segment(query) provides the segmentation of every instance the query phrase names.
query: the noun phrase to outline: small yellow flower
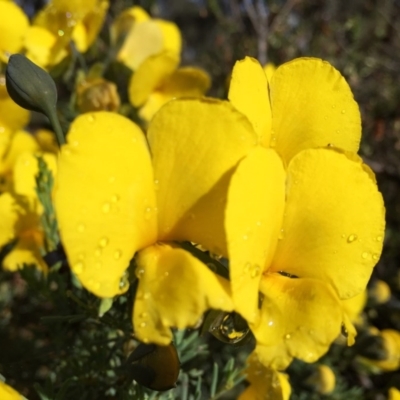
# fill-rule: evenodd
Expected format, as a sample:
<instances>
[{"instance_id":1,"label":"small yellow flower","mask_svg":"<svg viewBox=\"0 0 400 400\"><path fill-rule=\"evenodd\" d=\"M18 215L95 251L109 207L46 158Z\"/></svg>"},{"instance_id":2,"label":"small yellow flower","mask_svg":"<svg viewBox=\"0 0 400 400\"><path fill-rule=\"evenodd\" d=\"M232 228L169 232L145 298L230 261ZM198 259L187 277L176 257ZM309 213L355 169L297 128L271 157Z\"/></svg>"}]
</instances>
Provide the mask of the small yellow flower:
<instances>
[{"instance_id":1,"label":"small yellow flower","mask_svg":"<svg viewBox=\"0 0 400 400\"><path fill-rule=\"evenodd\" d=\"M3 400L23 400L24 398L23 396L18 393L18 392L8 385L0 380L0 398Z\"/></svg>"},{"instance_id":2,"label":"small yellow flower","mask_svg":"<svg viewBox=\"0 0 400 400\"><path fill-rule=\"evenodd\" d=\"M307 377L306 383L312 387L317 393L324 395L329 394L335 389L336 383L336 377L334 373L331 368L326 365L321 364L317 366L317 367L313 374L308 378Z\"/></svg>"},{"instance_id":3,"label":"small yellow flower","mask_svg":"<svg viewBox=\"0 0 400 400\"><path fill-rule=\"evenodd\" d=\"M116 58L134 71L148 58L165 52L170 53L174 56L179 57L181 49L181 35L177 26L173 23L168 21L157 19L151 19L149 15L140 7L135 6L124 11L115 21L112 28L114 42L118 42L122 38L124 39L122 45Z\"/></svg>"},{"instance_id":4,"label":"small yellow flower","mask_svg":"<svg viewBox=\"0 0 400 400\"><path fill-rule=\"evenodd\" d=\"M182 97L202 97L209 88L211 84L209 75L204 71L198 68L192 67L184 67L178 68L179 59L175 54L165 52L147 58L138 68L131 78L129 85L129 98L131 103L136 107L141 107L138 115L146 121L150 121L156 112L166 103L172 99Z\"/></svg>"},{"instance_id":5,"label":"small yellow flower","mask_svg":"<svg viewBox=\"0 0 400 400\"><path fill-rule=\"evenodd\" d=\"M255 354L252 354L249 358L246 373L246 379L250 384L248 388L239 396L238 400L262 400L266 398L276 400L289 400L291 393L291 387L287 375L276 370L267 368L258 360Z\"/></svg>"},{"instance_id":6,"label":"small yellow flower","mask_svg":"<svg viewBox=\"0 0 400 400\"><path fill-rule=\"evenodd\" d=\"M381 280L377 280L373 282L371 287L369 291L371 298L376 304L381 304L385 303L390 299L391 295L391 291L389 285L385 282Z\"/></svg>"},{"instance_id":7,"label":"small yellow flower","mask_svg":"<svg viewBox=\"0 0 400 400\"><path fill-rule=\"evenodd\" d=\"M44 28L53 34L57 39L57 43L51 48L55 58L60 57L59 52L68 45L71 38L80 52L84 53L95 40L103 24L109 4L108 0L98 0L80 1L76 0L72 1L68 0L53 0L47 4L45 8L38 13L33 21L33 25ZM53 59L51 65L57 62Z\"/></svg>"},{"instance_id":8,"label":"small yellow flower","mask_svg":"<svg viewBox=\"0 0 400 400\"><path fill-rule=\"evenodd\" d=\"M102 78L97 78L93 79L86 79L79 83L76 90L77 100L77 107L82 113L96 111L110 111L117 112L120 106L120 98L115 84Z\"/></svg>"},{"instance_id":9,"label":"small yellow flower","mask_svg":"<svg viewBox=\"0 0 400 400\"><path fill-rule=\"evenodd\" d=\"M376 360L366 359L368 364L376 368L381 371L393 371L397 370L400 366L400 334L398 331L391 329L386 329L379 332L379 336L383 339L383 348L386 355L385 359L381 360Z\"/></svg>"},{"instance_id":10,"label":"small yellow flower","mask_svg":"<svg viewBox=\"0 0 400 400\"><path fill-rule=\"evenodd\" d=\"M184 137L177 143L158 129L158 124L165 125L163 121L154 119L149 127L148 135L150 152L144 135L134 123L119 115L105 112L100 112L79 116L72 125L67 138L69 143L61 149L54 199L61 237L71 268L85 288L100 297L109 298L126 291L128 287L125 272L132 258L136 253L137 275L139 282L135 302L133 321L136 335L141 341L167 345L172 339L170 327L182 328L195 325L206 309L213 308L230 311L232 307L228 281L216 275L204 264L184 250L170 242L177 240L202 241L197 239L202 235L215 246L223 241L219 231L215 231L208 225L203 225L199 215L199 224L194 224L188 212L196 203L207 219L215 219L215 210L203 203L203 198L215 184L220 172L213 167L209 170L212 154L205 154L201 163L188 162L186 151L192 149L191 142ZM221 168L236 164L249 140L238 138L232 146L237 150L227 154ZM196 141L205 132L191 130L192 139ZM192 177L201 176L201 181L192 186ZM207 147L212 150L214 143L210 136ZM182 223L186 218L193 223ZM234 120L227 128L234 126Z\"/></svg>"}]
</instances>

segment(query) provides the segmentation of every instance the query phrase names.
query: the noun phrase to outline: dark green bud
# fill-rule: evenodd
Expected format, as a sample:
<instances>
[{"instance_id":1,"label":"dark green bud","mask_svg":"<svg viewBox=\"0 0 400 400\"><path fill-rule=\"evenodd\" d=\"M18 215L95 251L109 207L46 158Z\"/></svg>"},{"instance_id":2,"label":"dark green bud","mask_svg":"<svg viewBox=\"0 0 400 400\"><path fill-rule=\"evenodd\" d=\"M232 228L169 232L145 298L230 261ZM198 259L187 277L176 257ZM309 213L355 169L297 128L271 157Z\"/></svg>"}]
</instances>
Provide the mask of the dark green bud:
<instances>
[{"instance_id":1,"label":"dark green bud","mask_svg":"<svg viewBox=\"0 0 400 400\"><path fill-rule=\"evenodd\" d=\"M57 89L54 81L48 73L21 54L15 54L10 56L6 71L6 85L8 93L15 103L26 109L43 113L48 117L54 129L60 146L66 142L58 120L56 109L57 99Z\"/></svg>"},{"instance_id":2,"label":"dark green bud","mask_svg":"<svg viewBox=\"0 0 400 400\"><path fill-rule=\"evenodd\" d=\"M57 98L57 91L55 83L48 73L21 54L13 54L9 59L6 71L6 87L11 98L20 106L28 110L41 112L47 115L50 110L56 108Z\"/></svg>"}]
</instances>

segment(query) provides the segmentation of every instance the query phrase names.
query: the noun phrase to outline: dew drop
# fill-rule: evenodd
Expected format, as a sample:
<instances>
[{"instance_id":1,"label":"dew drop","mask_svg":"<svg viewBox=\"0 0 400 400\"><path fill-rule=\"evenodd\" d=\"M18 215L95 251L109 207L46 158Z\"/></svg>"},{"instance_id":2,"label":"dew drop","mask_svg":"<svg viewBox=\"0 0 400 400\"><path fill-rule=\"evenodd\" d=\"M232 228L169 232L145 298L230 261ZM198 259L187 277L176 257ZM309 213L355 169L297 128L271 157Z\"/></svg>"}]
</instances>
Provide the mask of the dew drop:
<instances>
[{"instance_id":1,"label":"dew drop","mask_svg":"<svg viewBox=\"0 0 400 400\"><path fill-rule=\"evenodd\" d=\"M149 344L149 339L148 338L144 338L142 339L143 343L147 344L148 342Z\"/></svg>"},{"instance_id":2,"label":"dew drop","mask_svg":"<svg viewBox=\"0 0 400 400\"><path fill-rule=\"evenodd\" d=\"M255 264L251 266L250 270L250 274L251 278L255 278L260 275L261 269L259 265Z\"/></svg>"},{"instance_id":3,"label":"dew drop","mask_svg":"<svg viewBox=\"0 0 400 400\"><path fill-rule=\"evenodd\" d=\"M70 144L74 147L78 147L79 143L77 140L75 140Z\"/></svg>"},{"instance_id":4,"label":"dew drop","mask_svg":"<svg viewBox=\"0 0 400 400\"><path fill-rule=\"evenodd\" d=\"M144 274L144 270L145 269L141 268L137 270L137 275L139 278L143 276Z\"/></svg>"},{"instance_id":5,"label":"dew drop","mask_svg":"<svg viewBox=\"0 0 400 400\"><path fill-rule=\"evenodd\" d=\"M85 231L85 225L82 223L80 223L77 228L78 232L82 233L83 232Z\"/></svg>"},{"instance_id":6,"label":"dew drop","mask_svg":"<svg viewBox=\"0 0 400 400\"><path fill-rule=\"evenodd\" d=\"M105 213L109 213L109 212L111 208L111 207L110 203L106 202L102 205L102 212Z\"/></svg>"},{"instance_id":7,"label":"dew drop","mask_svg":"<svg viewBox=\"0 0 400 400\"><path fill-rule=\"evenodd\" d=\"M114 203L117 203L120 199L120 197L116 194L111 197L111 201Z\"/></svg>"},{"instance_id":8,"label":"dew drop","mask_svg":"<svg viewBox=\"0 0 400 400\"><path fill-rule=\"evenodd\" d=\"M140 325L141 328L145 328L146 326L146 322L141 322Z\"/></svg>"},{"instance_id":9,"label":"dew drop","mask_svg":"<svg viewBox=\"0 0 400 400\"><path fill-rule=\"evenodd\" d=\"M349 237L348 235L347 242L350 243L351 243L357 240L357 235L353 234L352 233Z\"/></svg>"},{"instance_id":10,"label":"dew drop","mask_svg":"<svg viewBox=\"0 0 400 400\"><path fill-rule=\"evenodd\" d=\"M243 240L248 240L248 235L243 235Z\"/></svg>"},{"instance_id":11,"label":"dew drop","mask_svg":"<svg viewBox=\"0 0 400 400\"><path fill-rule=\"evenodd\" d=\"M377 236L376 239L377 242L382 242L382 236Z\"/></svg>"},{"instance_id":12,"label":"dew drop","mask_svg":"<svg viewBox=\"0 0 400 400\"><path fill-rule=\"evenodd\" d=\"M361 256L362 256L363 259L367 259L369 257L369 253L367 252L363 252Z\"/></svg>"},{"instance_id":13,"label":"dew drop","mask_svg":"<svg viewBox=\"0 0 400 400\"><path fill-rule=\"evenodd\" d=\"M285 335L285 339L287 340L291 339L291 333L290 335L289 333Z\"/></svg>"},{"instance_id":14,"label":"dew drop","mask_svg":"<svg viewBox=\"0 0 400 400\"><path fill-rule=\"evenodd\" d=\"M276 147L276 137L273 133L271 136L270 147L272 148Z\"/></svg>"},{"instance_id":15,"label":"dew drop","mask_svg":"<svg viewBox=\"0 0 400 400\"><path fill-rule=\"evenodd\" d=\"M143 299L144 298L146 300L150 298L151 296L152 295L148 292L144 293Z\"/></svg>"},{"instance_id":16,"label":"dew drop","mask_svg":"<svg viewBox=\"0 0 400 400\"><path fill-rule=\"evenodd\" d=\"M244 273L248 273L249 272L251 268L251 264L250 263L246 263L244 269Z\"/></svg>"},{"instance_id":17,"label":"dew drop","mask_svg":"<svg viewBox=\"0 0 400 400\"><path fill-rule=\"evenodd\" d=\"M84 268L84 266L83 262L79 262L75 264L73 269L76 275L78 275L82 273Z\"/></svg>"},{"instance_id":18,"label":"dew drop","mask_svg":"<svg viewBox=\"0 0 400 400\"><path fill-rule=\"evenodd\" d=\"M159 188L159 180L155 179L157 180L154 180L154 188L156 192Z\"/></svg>"},{"instance_id":19,"label":"dew drop","mask_svg":"<svg viewBox=\"0 0 400 400\"><path fill-rule=\"evenodd\" d=\"M60 29L59 31L58 29L58 36L60 36L60 37L64 36L64 31Z\"/></svg>"},{"instance_id":20,"label":"dew drop","mask_svg":"<svg viewBox=\"0 0 400 400\"><path fill-rule=\"evenodd\" d=\"M256 224L256 226L260 227L262 225L261 221L257 221Z\"/></svg>"},{"instance_id":21,"label":"dew drop","mask_svg":"<svg viewBox=\"0 0 400 400\"><path fill-rule=\"evenodd\" d=\"M147 318L148 316L149 315L145 312L143 312L138 316L141 318Z\"/></svg>"},{"instance_id":22,"label":"dew drop","mask_svg":"<svg viewBox=\"0 0 400 400\"><path fill-rule=\"evenodd\" d=\"M102 248L106 247L109 242L109 239L106 237L104 237L100 239L98 243L101 248Z\"/></svg>"},{"instance_id":23,"label":"dew drop","mask_svg":"<svg viewBox=\"0 0 400 400\"><path fill-rule=\"evenodd\" d=\"M85 254L82 253L78 254L77 258L80 260L83 260L85 256L83 255Z\"/></svg>"},{"instance_id":24,"label":"dew drop","mask_svg":"<svg viewBox=\"0 0 400 400\"><path fill-rule=\"evenodd\" d=\"M377 254L373 254L372 257L375 261L379 259L379 255Z\"/></svg>"},{"instance_id":25,"label":"dew drop","mask_svg":"<svg viewBox=\"0 0 400 400\"><path fill-rule=\"evenodd\" d=\"M278 238L280 240L284 239L285 235L284 229L281 229L279 233Z\"/></svg>"},{"instance_id":26,"label":"dew drop","mask_svg":"<svg viewBox=\"0 0 400 400\"><path fill-rule=\"evenodd\" d=\"M146 207L144 216L145 220L150 220L152 215L152 208L150 207Z\"/></svg>"},{"instance_id":27,"label":"dew drop","mask_svg":"<svg viewBox=\"0 0 400 400\"><path fill-rule=\"evenodd\" d=\"M94 114L92 114L87 117L89 118L87 118L90 123L93 123L94 122L96 118Z\"/></svg>"},{"instance_id":28,"label":"dew drop","mask_svg":"<svg viewBox=\"0 0 400 400\"><path fill-rule=\"evenodd\" d=\"M341 109L341 113L344 114L347 112L343 109L342 111Z\"/></svg>"},{"instance_id":29,"label":"dew drop","mask_svg":"<svg viewBox=\"0 0 400 400\"><path fill-rule=\"evenodd\" d=\"M116 250L114 253L114 259L116 259L116 260L120 259L122 255L122 251L120 250Z\"/></svg>"},{"instance_id":30,"label":"dew drop","mask_svg":"<svg viewBox=\"0 0 400 400\"><path fill-rule=\"evenodd\" d=\"M164 277L168 277L169 276L169 272L167 271L164 272Z\"/></svg>"},{"instance_id":31,"label":"dew drop","mask_svg":"<svg viewBox=\"0 0 400 400\"><path fill-rule=\"evenodd\" d=\"M328 143L327 147L330 148L334 147L334 144L332 143Z\"/></svg>"},{"instance_id":32,"label":"dew drop","mask_svg":"<svg viewBox=\"0 0 400 400\"><path fill-rule=\"evenodd\" d=\"M95 257L100 257L102 254L102 248L98 247L97 249L96 247L95 253Z\"/></svg>"}]
</instances>

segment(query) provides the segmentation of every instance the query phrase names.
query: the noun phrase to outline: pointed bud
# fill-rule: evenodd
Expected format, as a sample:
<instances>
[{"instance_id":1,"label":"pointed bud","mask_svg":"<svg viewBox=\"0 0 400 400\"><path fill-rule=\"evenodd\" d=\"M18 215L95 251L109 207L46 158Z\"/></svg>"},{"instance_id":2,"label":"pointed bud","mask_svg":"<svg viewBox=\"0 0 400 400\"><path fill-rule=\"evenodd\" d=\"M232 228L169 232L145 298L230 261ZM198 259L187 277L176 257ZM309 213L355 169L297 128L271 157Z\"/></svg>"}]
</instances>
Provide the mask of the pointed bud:
<instances>
[{"instance_id":1,"label":"pointed bud","mask_svg":"<svg viewBox=\"0 0 400 400\"><path fill-rule=\"evenodd\" d=\"M41 112L47 115L50 110L55 108L57 100L57 91L55 83L48 73L21 54L15 54L10 56L6 71L6 87L11 98L20 106L29 110Z\"/></svg>"}]
</instances>

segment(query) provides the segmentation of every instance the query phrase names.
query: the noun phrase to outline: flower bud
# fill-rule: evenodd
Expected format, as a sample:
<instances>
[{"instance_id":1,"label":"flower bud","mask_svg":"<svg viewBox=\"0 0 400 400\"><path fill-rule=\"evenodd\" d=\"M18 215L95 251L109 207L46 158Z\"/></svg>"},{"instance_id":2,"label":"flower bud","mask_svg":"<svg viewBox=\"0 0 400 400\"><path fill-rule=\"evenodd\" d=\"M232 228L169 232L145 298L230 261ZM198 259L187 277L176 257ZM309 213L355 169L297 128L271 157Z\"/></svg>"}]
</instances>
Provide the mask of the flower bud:
<instances>
[{"instance_id":1,"label":"flower bud","mask_svg":"<svg viewBox=\"0 0 400 400\"><path fill-rule=\"evenodd\" d=\"M316 392L323 395L331 393L335 389L336 383L336 378L334 373L331 368L326 365L320 364L311 376L307 379L306 383L313 387Z\"/></svg>"},{"instance_id":2,"label":"flower bud","mask_svg":"<svg viewBox=\"0 0 400 400\"><path fill-rule=\"evenodd\" d=\"M11 98L19 105L24 108L29 110L41 112L47 115L51 110L55 109L57 100L57 91L55 83L48 73L21 54L15 54L10 56L6 71L6 87Z\"/></svg>"}]
</instances>

